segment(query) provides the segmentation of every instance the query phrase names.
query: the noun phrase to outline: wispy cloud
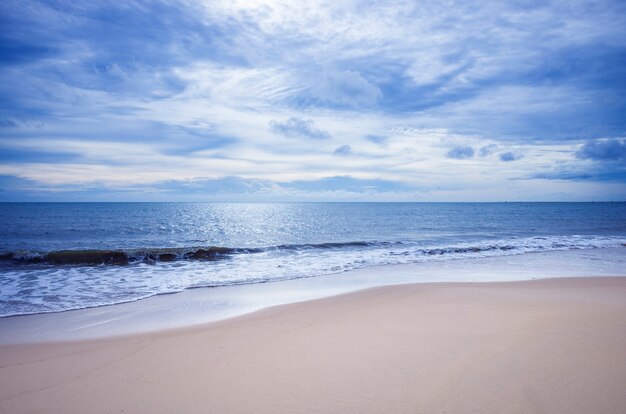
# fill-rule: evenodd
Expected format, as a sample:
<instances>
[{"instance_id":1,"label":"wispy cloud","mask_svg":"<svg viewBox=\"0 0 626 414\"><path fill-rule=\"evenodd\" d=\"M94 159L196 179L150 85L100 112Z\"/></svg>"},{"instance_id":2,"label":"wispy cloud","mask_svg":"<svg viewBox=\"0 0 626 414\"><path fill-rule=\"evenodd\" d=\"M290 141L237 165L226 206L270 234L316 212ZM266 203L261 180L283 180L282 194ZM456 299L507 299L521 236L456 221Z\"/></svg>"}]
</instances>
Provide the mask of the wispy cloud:
<instances>
[{"instance_id":1,"label":"wispy cloud","mask_svg":"<svg viewBox=\"0 0 626 414\"><path fill-rule=\"evenodd\" d=\"M344 156L350 155L352 152L352 147L348 145L343 145L335 149L334 153L335 155Z\"/></svg>"},{"instance_id":2,"label":"wispy cloud","mask_svg":"<svg viewBox=\"0 0 626 414\"><path fill-rule=\"evenodd\" d=\"M272 120L269 123L270 128L273 132L284 135L288 137L302 137L314 139L325 139L330 137L329 133L316 128L313 121L308 119L304 119L293 117L283 122Z\"/></svg>"},{"instance_id":3,"label":"wispy cloud","mask_svg":"<svg viewBox=\"0 0 626 414\"><path fill-rule=\"evenodd\" d=\"M626 129L626 4L622 1L527 1L488 3L473 1L400 1L388 4L318 0L312 2L199 0L129 1L118 4L102 0L77 3L25 0L0 3L0 173L4 199L62 194L69 199L97 198L101 193L120 200L144 189L160 199L205 199L215 193L226 199L372 199L437 200L537 198L552 199L625 198L626 186L614 177L622 177Z\"/></svg>"},{"instance_id":4,"label":"wispy cloud","mask_svg":"<svg viewBox=\"0 0 626 414\"><path fill-rule=\"evenodd\" d=\"M499 147L495 144L489 144L480 148L478 152L481 157L485 157L490 155L494 153L498 148Z\"/></svg>"},{"instance_id":5,"label":"wispy cloud","mask_svg":"<svg viewBox=\"0 0 626 414\"><path fill-rule=\"evenodd\" d=\"M581 159L587 159L601 161L626 161L626 139L611 139L607 140L596 140L587 142L576 152L576 156Z\"/></svg>"},{"instance_id":6,"label":"wispy cloud","mask_svg":"<svg viewBox=\"0 0 626 414\"><path fill-rule=\"evenodd\" d=\"M472 158L474 155L474 149L470 146L457 146L448 151L446 155L448 158L461 160L466 159Z\"/></svg>"},{"instance_id":7,"label":"wispy cloud","mask_svg":"<svg viewBox=\"0 0 626 414\"><path fill-rule=\"evenodd\" d=\"M516 153L512 151L509 151L501 153L499 155L500 160L504 162L509 162L519 160L524 157L523 156L523 155L519 153Z\"/></svg>"}]
</instances>

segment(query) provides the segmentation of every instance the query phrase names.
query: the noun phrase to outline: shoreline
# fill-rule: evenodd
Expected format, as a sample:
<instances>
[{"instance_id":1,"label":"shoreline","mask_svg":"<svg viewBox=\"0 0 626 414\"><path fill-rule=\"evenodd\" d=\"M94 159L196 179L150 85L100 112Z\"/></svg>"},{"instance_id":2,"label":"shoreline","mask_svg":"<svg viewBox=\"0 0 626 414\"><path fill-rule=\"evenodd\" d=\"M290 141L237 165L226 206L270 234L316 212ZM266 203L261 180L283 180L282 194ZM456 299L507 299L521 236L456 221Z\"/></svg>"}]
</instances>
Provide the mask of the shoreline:
<instances>
[{"instance_id":1,"label":"shoreline","mask_svg":"<svg viewBox=\"0 0 626 414\"><path fill-rule=\"evenodd\" d=\"M440 248L408 242L358 242L280 245L272 247L258 247L247 249L228 247L203 247L154 248L59 250L17 250L0 253L0 294L0 317L50 313L91 308L137 301L164 294L172 294L196 288L225 287L324 276L333 276L378 266L409 265L427 265L431 262L441 263L459 260L477 260L540 253L548 253L572 250L611 249L622 248L626 239L618 236L571 235L486 240L462 243L443 243ZM339 246L360 247L344 249ZM359 249L368 245L367 251ZM274 250L282 252L275 256ZM126 258L120 261L118 255Z\"/></svg>"},{"instance_id":2,"label":"shoreline","mask_svg":"<svg viewBox=\"0 0 626 414\"><path fill-rule=\"evenodd\" d=\"M626 381L626 277L584 277L484 283L427 283L378 287L326 298L271 307L256 312L198 326L118 337L64 342L0 346L0 412L99 412L124 411L141 413L182 412L468 412L620 412L626 410L626 396L621 392Z\"/></svg>"},{"instance_id":3,"label":"shoreline","mask_svg":"<svg viewBox=\"0 0 626 414\"><path fill-rule=\"evenodd\" d=\"M154 296L144 299L116 304L59 312L12 316L0 318L0 344L48 342L121 336L188 327L227 319L283 304L308 301L362 290L374 287L418 283L492 282L515 281L561 277L612 276L626 275L626 251L621 248L605 249L556 251L507 256L465 259L446 262L383 265L355 270L336 274L266 283L191 289L172 294Z\"/></svg>"}]
</instances>

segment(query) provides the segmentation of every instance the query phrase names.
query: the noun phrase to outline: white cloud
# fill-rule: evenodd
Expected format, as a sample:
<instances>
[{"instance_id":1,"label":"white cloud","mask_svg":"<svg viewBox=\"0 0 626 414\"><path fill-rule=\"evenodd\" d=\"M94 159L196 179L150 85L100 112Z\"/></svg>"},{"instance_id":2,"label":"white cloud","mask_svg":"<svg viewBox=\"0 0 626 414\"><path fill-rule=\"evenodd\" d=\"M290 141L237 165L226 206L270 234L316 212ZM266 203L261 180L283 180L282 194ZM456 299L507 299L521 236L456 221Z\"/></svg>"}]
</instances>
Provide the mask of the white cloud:
<instances>
[{"instance_id":1,"label":"white cloud","mask_svg":"<svg viewBox=\"0 0 626 414\"><path fill-rule=\"evenodd\" d=\"M187 1L188 19L203 22L190 33L181 25L179 35L162 49L177 59L149 62L129 62L116 55L99 57L98 40L73 35L63 46L64 54L1 72L5 96L11 96L9 86L18 82L25 95L14 101L47 114L43 122L19 124L19 136L0 137L0 147L51 154L73 154L76 160L52 162L9 160L0 165L0 172L54 185L100 182L112 186L149 184L169 180L192 180L232 176L268 180L296 180L343 176L382 179L418 184L425 188L445 187L444 198L457 191L460 196L488 179L496 193L510 191L512 179L527 175L526 169L548 172L555 162L577 162L572 153L584 140L570 133L593 123L585 116L607 97L572 81L532 80L546 59L556 73L563 68L548 59L561 51L598 45L624 46L624 19L613 4L585 9L585 2L555 2L539 7L517 7L508 3L401 1L390 4L366 4L360 1ZM43 5L35 12L41 19L49 15L53 27L60 32L65 23L82 27L85 17L64 15ZM502 164L494 152L505 154L525 154L517 162ZM208 50L194 55L185 48L196 40ZM454 148L470 148L482 156L455 155ZM334 154L341 148L344 155L340 164ZM531 195L532 186L515 185ZM221 138L229 145L217 145Z\"/></svg>"}]
</instances>

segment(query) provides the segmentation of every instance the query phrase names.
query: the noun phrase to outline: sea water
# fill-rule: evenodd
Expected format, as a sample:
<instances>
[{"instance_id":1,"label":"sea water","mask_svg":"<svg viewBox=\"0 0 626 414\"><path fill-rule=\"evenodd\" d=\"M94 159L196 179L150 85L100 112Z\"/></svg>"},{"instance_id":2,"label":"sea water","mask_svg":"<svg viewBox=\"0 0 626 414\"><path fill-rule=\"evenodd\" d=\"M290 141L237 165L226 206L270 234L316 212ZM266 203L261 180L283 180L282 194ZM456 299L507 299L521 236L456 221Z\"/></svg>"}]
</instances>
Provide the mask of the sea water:
<instances>
[{"instance_id":1,"label":"sea water","mask_svg":"<svg viewBox=\"0 0 626 414\"><path fill-rule=\"evenodd\" d=\"M61 311L132 301L159 294L179 292L191 288L249 284L328 275L339 277L347 270L387 264L434 262L497 256L520 255L546 251L624 247L626 243L626 203L231 203L0 203L0 316Z\"/></svg>"}]
</instances>

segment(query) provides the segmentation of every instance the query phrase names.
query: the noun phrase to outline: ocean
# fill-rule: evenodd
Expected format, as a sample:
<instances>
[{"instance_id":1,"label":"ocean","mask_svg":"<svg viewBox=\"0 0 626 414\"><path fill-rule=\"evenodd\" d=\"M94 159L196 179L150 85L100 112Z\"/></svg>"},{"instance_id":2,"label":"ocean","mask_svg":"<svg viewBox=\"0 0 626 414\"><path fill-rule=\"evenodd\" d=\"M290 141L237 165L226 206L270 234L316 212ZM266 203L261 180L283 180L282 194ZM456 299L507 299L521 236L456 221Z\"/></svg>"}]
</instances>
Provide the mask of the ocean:
<instances>
[{"instance_id":1,"label":"ocean","mask_svg":"<svg viewBox=\"0 0 626 414\"><path fill-rule=\"evenodd\" d=\"M59 203L0 203L0 316L53 312L122 303L193 288L260 283L328 275L339 277L347 270L390 264L450 261L461 259L528 254L559 250L616 248L626 246L626 203Z\"/></svg>"}]
</instances>

